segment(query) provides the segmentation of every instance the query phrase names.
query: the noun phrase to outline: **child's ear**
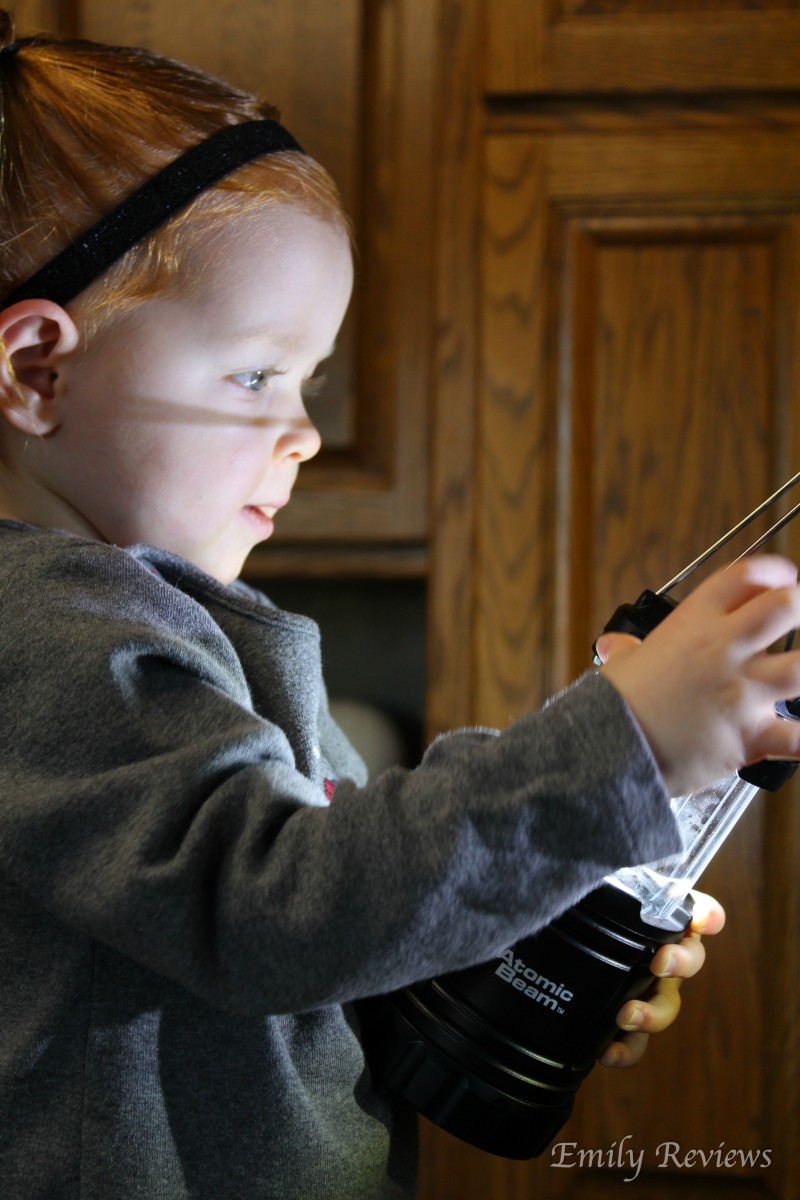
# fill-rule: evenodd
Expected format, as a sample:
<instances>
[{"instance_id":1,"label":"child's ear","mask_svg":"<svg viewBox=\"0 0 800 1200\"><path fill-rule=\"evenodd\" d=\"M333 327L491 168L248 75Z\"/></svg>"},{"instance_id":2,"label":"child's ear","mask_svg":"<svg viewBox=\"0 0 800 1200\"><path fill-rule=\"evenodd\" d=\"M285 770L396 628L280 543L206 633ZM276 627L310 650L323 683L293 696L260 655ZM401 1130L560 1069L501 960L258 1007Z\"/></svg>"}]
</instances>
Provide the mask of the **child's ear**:
<instances>
[{"instance_id":1,"label":"child's ear","mask_svg":"<svg viewBox=\"0 0 800 1200\"><path fill-rule=\"evenodd\" d=\"M0 336L5 350L0 355L0 411L7 421L25 433L43 437L57 428L60 422L55 402L56 384L63 360L75 349L78 342L78 329L65 310L51 301L31 299L19 302L0 312Z\"/></svg>"}]
</instances>

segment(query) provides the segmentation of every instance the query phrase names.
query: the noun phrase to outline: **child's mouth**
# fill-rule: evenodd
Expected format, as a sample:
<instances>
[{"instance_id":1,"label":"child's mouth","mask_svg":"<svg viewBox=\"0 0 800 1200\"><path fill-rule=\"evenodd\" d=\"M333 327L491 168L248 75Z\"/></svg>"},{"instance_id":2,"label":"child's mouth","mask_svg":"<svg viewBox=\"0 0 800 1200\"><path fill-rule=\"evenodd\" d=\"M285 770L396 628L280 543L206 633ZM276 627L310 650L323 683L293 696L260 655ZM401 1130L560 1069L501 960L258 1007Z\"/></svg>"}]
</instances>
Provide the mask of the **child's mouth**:
<instances>
[{"instance_id":1,"label":"child's mouth","mask_svg":"<svg viewBox=\"0 0 800 1200\"><path fill-rule=\"evenodd\" d=\"M260 507L252 505L248 505L243 510L243 512L251 524L259 530L262 538L269 537L274 530L274 514L276 510L272 507Z\"/></svg>"}]
</instances>

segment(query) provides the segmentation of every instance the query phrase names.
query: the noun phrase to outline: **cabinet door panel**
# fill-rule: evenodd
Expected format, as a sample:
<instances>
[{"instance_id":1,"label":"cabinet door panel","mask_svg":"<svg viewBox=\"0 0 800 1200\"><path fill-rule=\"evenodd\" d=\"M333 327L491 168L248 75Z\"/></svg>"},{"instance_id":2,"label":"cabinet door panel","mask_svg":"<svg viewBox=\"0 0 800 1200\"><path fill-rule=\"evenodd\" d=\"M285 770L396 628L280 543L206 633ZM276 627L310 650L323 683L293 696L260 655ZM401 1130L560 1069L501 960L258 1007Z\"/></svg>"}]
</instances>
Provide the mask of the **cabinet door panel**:
<instances>
[{"instance_id":1,"label":"cabinet door panel","mask_svg":"<svg viewBox=\"0 0 800 1200\"><path fill-rule=\"evenodd\" d=\"M782 434L792 416L775 308L797 231L790 217L684 215L586 218L575 213L564 216L562 233L566 264L563 321L571 351L559 398L562 425L570 430L571 459L562 472L563 504L574 514L570 539L570 565L561 603L569 645L567 672L574 676L586 663L586 648L621 599L634 599L645 586L658 589L770 494L779 477L793 473ZM727 552L743 549L756 535L751 531Z\"/></svg>"},{"instance_id":2,"label":"cabinet door panel","mask_svg":"<svg viewBox=\"0 0 800 1200\"><path fill-rule=\"evenodd\" d=\"M487 46L487 92L500 93L707 90L795 88L800 82L800 10L795 0L698 0L540 0L484 0Z\"/></svg>"}]
</instances>

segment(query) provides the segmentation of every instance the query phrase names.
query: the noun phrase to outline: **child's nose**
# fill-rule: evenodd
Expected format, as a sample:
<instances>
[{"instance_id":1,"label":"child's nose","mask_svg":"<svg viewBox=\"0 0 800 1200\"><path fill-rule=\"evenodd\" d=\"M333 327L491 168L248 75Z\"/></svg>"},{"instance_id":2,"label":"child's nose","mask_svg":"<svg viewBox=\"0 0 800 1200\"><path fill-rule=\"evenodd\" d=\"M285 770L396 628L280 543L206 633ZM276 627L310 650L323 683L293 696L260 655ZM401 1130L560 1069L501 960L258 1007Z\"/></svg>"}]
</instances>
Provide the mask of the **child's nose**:
<instances>
[{"instance_id":1,"label":"child's nose","mask_svg":"<svg viewBox=\"0 0 800 1200\"><path fill-rule=\"evenodd\" d=\"M321 445L321 437L316 427L305 412L301 416L292 420L276 444L276 456L280 458L290 458L300 462L308 460L319 452Z\"/></svg>"}]
</instances>

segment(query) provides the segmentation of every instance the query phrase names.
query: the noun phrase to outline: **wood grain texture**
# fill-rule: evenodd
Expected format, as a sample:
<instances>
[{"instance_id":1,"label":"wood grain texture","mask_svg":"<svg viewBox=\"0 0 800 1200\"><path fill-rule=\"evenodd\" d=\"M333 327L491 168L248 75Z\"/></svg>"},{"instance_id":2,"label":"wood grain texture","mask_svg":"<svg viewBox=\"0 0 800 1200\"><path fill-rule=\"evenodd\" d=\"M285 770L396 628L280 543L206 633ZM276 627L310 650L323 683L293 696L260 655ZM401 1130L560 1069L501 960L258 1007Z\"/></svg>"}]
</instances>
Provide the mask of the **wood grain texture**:
<instances>
[{"instance_id":1,"label":"wood grain texture","mask_svg":"<svg viewBox=\"0 0 800 1200\"><path fill-rule=\"evenodd\" d=\"M481 166L481 110L478 62L475 49L479 36L479 0L443 0L440 13L437 57L439 64L437 108L439 183L436 205L436 335L434 344L431 443L430 571L428 596L427 731L430 738L447 729L468 724L475 719L473 686L474 520L478 340L475 299L478 287L479 185Z\"/></svg>"},{"instance_id":2,"label":"wood grain texture","mask_svg":"<svg viewBox=\"0 0 800 1200\"><path fill-rule=\"evenodd\" d=\"M769 12L792 12L800 10L800 0L747 0L746 8L740 0L555 0L555 9L560 17L593 15L614 16L639 14L648 15L659 12L676 16L702 12L724 13L728 14L745 11Z\"/></svg>"},{"instance_id":3,"label":"wood grain texture","mask_svg":"<svg viewBox=\"0 0 800 1200\"><path fill-rule=\"evenodd\" d=\"M531 139L497 139L490 140L486 150L484 205L481 376L478 429L477 582L477 721L501 726L543 700L552 689L551 659L554 589L551 566L555 559L553 506L557 491L556 409L545 401L552 366L551 277L546 146Z\"/></svg>"},{"instance_id":4,"label":"wood grain texture","mask_svg":"<svg viewBox=\"0 0 800 1200\"><path fill-rule=\"evenodd\" d=\"M496 94L623 91L636 92L672 90L686 92L764 88L794 89L800 84L800 10L791 1L753 4L750 0L655 0L555 4L547 0L507 0L502 4L486 3L486 91Z\"/></svg>"},{"instance_id":5,"label":"wood grain texture","mask_svg":"<svg viewBox=\"0 0 800 1200\"><path fill-rule=\"evenodd\" d=\"M58 32L66 34L74 32L75 10L76 0L19 0L10 6L15 18L16 35L20 37L49 32Z\"/></svg>"},{"instance_id":6,"label":"wood grain texture","mask_svg":"<svg viewBox=\"0 0 800 1200\"><path fill-rule=\"evenodd\" d=\"M590 233L577 216L566 222L565 236L570 246L565 340L572 346L560 400L563 426L572 445L567 506L574 513L569 584L563 590L571 647L567 670L572 678L586 662L586 649L623 595L634 597L646 586L659 588L769 494L780 472L778 418L773 408L776 364L775 291L789 225L783 220L675 218L594 218Z\"/></svg>"}]
</instances>

